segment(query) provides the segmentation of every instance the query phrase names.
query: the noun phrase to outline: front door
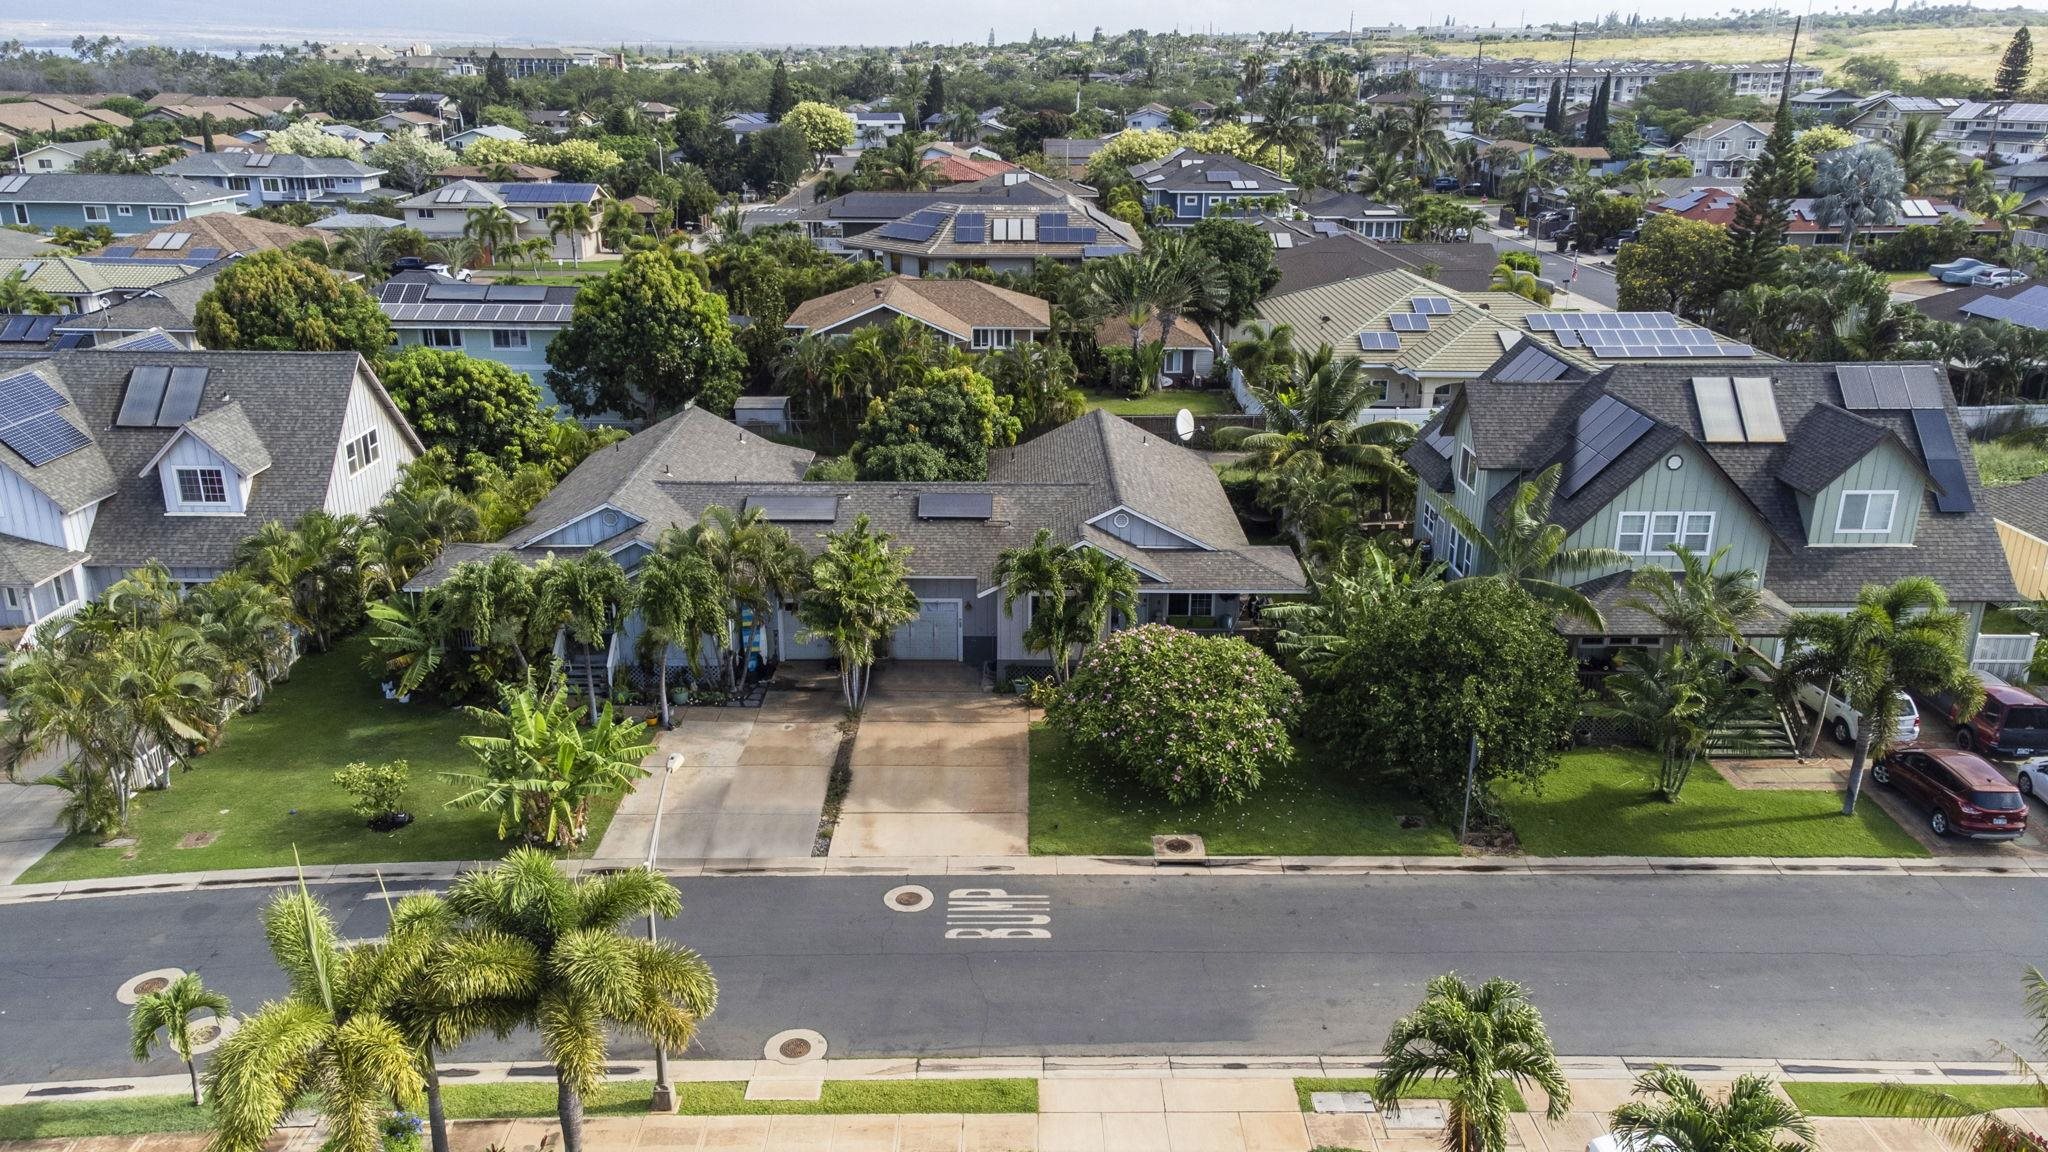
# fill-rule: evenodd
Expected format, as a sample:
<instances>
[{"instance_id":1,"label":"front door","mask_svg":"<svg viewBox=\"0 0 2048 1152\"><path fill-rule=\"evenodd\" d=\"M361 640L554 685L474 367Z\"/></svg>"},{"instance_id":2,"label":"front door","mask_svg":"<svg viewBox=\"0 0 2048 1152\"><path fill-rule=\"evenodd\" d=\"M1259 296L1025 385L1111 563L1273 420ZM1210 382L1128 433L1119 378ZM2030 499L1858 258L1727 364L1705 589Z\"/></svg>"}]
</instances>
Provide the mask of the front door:
<instances>
[{"instance_id":1,"label":"front door","mask_svg":"<svg viewBox=\"0 0 2048 1152\"><path fill-rule=\"evenodd\" d=\"M940 661L957 661L962 659L962 613L960 601L950 600L921 600L919 616L895 631L892 637L891 653L899 660Z\"/></svg>"}]
</instances>

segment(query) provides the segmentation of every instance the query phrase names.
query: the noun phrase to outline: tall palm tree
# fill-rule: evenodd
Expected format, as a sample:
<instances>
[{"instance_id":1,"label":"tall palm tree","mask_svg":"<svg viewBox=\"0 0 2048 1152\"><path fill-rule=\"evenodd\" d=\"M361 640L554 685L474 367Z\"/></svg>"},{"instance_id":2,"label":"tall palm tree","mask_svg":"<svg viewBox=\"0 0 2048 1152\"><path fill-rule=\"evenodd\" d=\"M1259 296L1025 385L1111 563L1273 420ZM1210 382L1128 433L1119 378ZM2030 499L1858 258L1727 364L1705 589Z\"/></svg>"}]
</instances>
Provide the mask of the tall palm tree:
<instances>
[{"instance_id":1,"label":"tall palm tree","mask_svg":"<svg viewBox=\"0 0 2048 1152\"><path fill-rule=\"evenodd\" d=\"M405 920L395 911L391 931L381 942L344 944L327 909L301 888L278 895L263 913L266 941L286 980L289 992L249 1017L218 1048L204 1080L213 1102L216 1152L259 1152L287 1111L300 1099L311 1094L329 1129L325 1147L333 1152L382 1152L383 1124L392 1105L416 1110L422 1101L423 1079L416 1052L384 1012L394 991L428 958L428 938L405 930ZM410 897L404 904L433 897Z\"/></svg>"},{"instance_id":2,"label":"tall palm tree","mask_svg":"<svg viewBox=\"0 0 2048 1152\"><path fill-rule=\"evenodd\" d=\"M1621 603L1651 615L1677 643L1696 649L1720 643L1741 644L1741 627L1755 619L1762 611L1762 592L1756 573L1748 569L1727 570L1721 566L1731 549L1726 546L1705 557L1679 544L1671 549L1680 562L1678 571L1660 566L1646 566L1635 571L1630 578L1630 596Z\"/></svg>"},{"instance_id":3,"label":"tall palm tree","mask_svg":"<svg viewBox=\"0 0 2048 1152\"><path fill-rule=\"evenodd\" d=\"M593 548L571 559L548 557L535 567L533 626L547 629L550 637L559 631L586 650L583 672L591 724L598 721L597 664L607 656L599 648L611 639L613 629L630 609L633 589L616 560L602 550Z\"/></svg>"},{"instance_id":4,"label":"tall palm tree","mask_svg":"<svg viewBox=\"0 0 2048 1152\"><path fill-rule=\"evenodd\" d=\"M1767 698L1747 672L1762 665L1761 658L1745 649L1730 657L1710 647L1704 651L1673 643L1652 656L1635 649L1624 653L1615 672L1602 682L1603 697L1587 703L1588 714L1623 723L1659 756L1658 797L1676 803L1692 771L1717 732L1733 732L1729 725L1768 716Z\"/></svg>"},{"instance_id":5,"label":"tall palm tree","mask_svg":"<svg viewBox=\"0 0 2048 1152\"><path fill-rule=\"evenodd\" d=\"M604 247L616 252L623 251L640 228L641 218L625 201L617 199L608 199L604 206L598 226L600 242Z\"/></svg>"},{"instance_id":6,"label":"tall palm tree","mask_svg":"<svg viewBox=\"0 0 2048 1152\"><path fill-rule=\"evenodd\" d=\"M393 992L381 1013L395 1025L418 1056L427 1107L427 1126L433 1152L449 1152L450 1142L437 1065L438 1056L455 1048L481 1032L508 1033L519 1025L524 996L530 991L531 972L525 947L482 931L466 932L451 908L443 900L413 898L393 908L393 929L418 942L428 959L408 972Z\"/></svg>"},{"instance_id":7,"label":"tall palm tree","mask_svg":"<svg viewBox=\"0 0 2048 1152\"><path fill-rule=\"evenodd\" d=\"M110 647L106 695L125 725L132 730L141 761L155 786L168 786L171 768L181 764L219 732L220 716L216 687L221 654L190 624L168 621L155 627L122 632Z\"/></svg>"},{"instance_id":8,"label":"tall palm tree","mask_svg":"<svg viewBox=\"0 0 2048 1152\"><path fill-rule=\"evenodd\" d=\"M930 140L924 133L905 133L892 138L881 149L871 149L869 154L876 158L872 171L873 186L878 190L919 191L930 189L940 183L938 162L923 158L923 150Z\"/></svg>"},{"instance_id":9,"label":"tall palm tree","mask_svg":"<svg viewBox=\"0 0 2048 1152\"><path fill-rule=\"evenodd\" d=\"M1172 290L1167 278L1171 270L1138 254L1125 254L1096 262L1088 272L1087 297L1091 305L1102 313L1121 318L1130 330L1130 347L1134 361L1142 344L1145 329L1156 318L1161 299Z\"/></svg>"},{"instance_id":10,"label":"tall palm tree","mask_svg":"<svg viewBox=\"0 0 2048 1152\"><path fill-rule=\"evenodd\" d=\"M1463 579L1498 578L1518 585L1541 602L1562 613L1601 629L1605 623L1596 606L1584 593L1556 579L1561 574L1629 562L1619 550L1603 547L1566 548L1569 532L1549 519L1562 467L1554 464L1521 485L1498 519L1492 535L1485 534L1458 508L1446 504L1442 514L1476 549L1480 562Z\"/></svg>"},{"instance_id":11,"label":"tall palm tree","mask_svg":"<svg viewBox=\"0 0 2048 1152\"><path fill-rule=\"evenodd\" d=\"M777 621L786 595L801 589L809 563L787 529L766 519L758 506L736 514L721 506L712 506L688 531L690 543L710 565L732 604L731 617L737 627L751 611L764 651L768 651L771 621ZM735 645L739 637L737 628L722 638L728 652L727 671L735 682L745 660Z\"/></svg>"},{"instance_id":12,"label":"tall palm tree","mask_svg":"<svg viewBox=\"0 0 2048 1152\"><path fill-rule=\"evenodd\" d=\"M1952 145L1936 137L1937 122L1924 118L1907 118L1896 137L1887 144L1897 161L1907 195L1918 195L1949 185L1958 167L1958 157Z\"/></svg>"},{"instance_id":13,"label":"tall palm tree","mask_svg":"<svg viewBox=\"0 0 2048 1152\"><path fill-rule=\"evenodd\" d=\"M1512 1103L1511 1085L1540 1087L1549 1098L1545 1116L1555 1123L1570 1110L1571 1091L1539 1015L1520 985L1497 977L1475 988L1452 972L1432 979L1418 1008L1395 1023L1385 1044L1377 1094L1394 1110L1410 1089L1440 1078L1450 1081L1445 1147L1453 1152L1506 1152Z\"/></svg>"},{"instance_id":14,"label":"tall palm tree","mask_svg":"<svg viewBox=\"0 0 2048 1152\"><path fill-rule=\"evenodd\" d=\"M585 237L591 232L594 226L594 217L588 204L579 202L560 205L548 213L549 234L551 239L558 239L566 233L570 238L572 264L580 265Z\"/></svg>"},{"instance_id":15,"label":"tall palm tree","mask_svg":"<svg viewBox=\"0 0 2048 1152\"><path fill-rule=\"evenodd\" d=\"M492 204L469 213L462 232L464 238L472 240L481 246L485 259L494 263L500 247L514 242L518 237L519 219L512 212L501 205Z\"/></svg>"},{"instance_id":16,"label":"tall palm tree","mask_svg":"<svg viewBox=\"0 0 2048 1152\"><path fill-rule=\"evenodd\" d=\"M657 668L661 720L665 728L673 726L668 681L670 647L681 643L692 665L705 636L723 636L729 631L728 598L716 572L679 526L672 526L662 533L654 549L637 569L637 609L643 625L643 645L651 649Z\"/></svg>"},{"instance_id":17,"label":"tall palm tree","mask_svg":"<svg viewBox=\"0 0 2048 1152\"><path fill-rule=\"evenodd\" d=\"M1259 120L1248 126L1260 161L1273 157L1271 167L1283 172L1289 168L1291 157L1298 157L1314 144L1314 133L1306 122L1307 108L1299 87L1277 83L1262 90L1254 104Z\"/></svg>"},{"instance_id":18,"label":"tall palm tree","mask_svg":"<svg viewBox=\"0 0 2048 1152\"><path fill-rule=\"evenodd\" d=\"M1160 325L1161 341L1165 340L1180 316L1190 314L1207 324L1233 323L1238 318L1224 314L1230 300L1222 273L1214 257L1182 233L1169 233L1156 237L1147 247L1143 257L1153 266L1153 277L1157 290L1153 304Z\"/></svg>"},{"instance_id":19,"label":"tall palm tree","mask_svg":"<svg viewBox=\"0 0 2048 1152\"><path fill-rule=\"evenodd\" d=\"M920 603L908 582L907 549L892 549L890 534L873 531L866 515L860 515L851 529L826 535L826 549L811 563L807 589L799 602L798 613L807 635L826 639L838 659L843 698L849 710L863 707L873 664L890 634L919 615Z\"/></svg>"},{"instance_id":20,"label":"tall palm tree","mask_svg":"<svg viewBox=\"0 0 2048 1152\"><path fill-rule=\"evenodd\" d=\"M1371 472L1401 468L1398 457L1389 445L1390 422L1361 422L1369 406L1379 399L1380 387L1365 377L1360 363L1352 359L1338 360L1333 349L1325 343L1312 352L1296 356L1287 382L1279 389L1247 381L1247 387L1264 408L1265 430L1219 437L1219 445L1245 448L1255 453L1260 469L1278 468L1299 453L1313 455L1330 465L1344 464Z\"/></svg>"},{"instance_id":21,"label":"tall palm tree","mask_svg":"<svg viewBox=\"0 0 2048 1152\"><path fill-rule=\"evenodd\" d=\"M414 575L434 561L447 543L480 539L483 525L476 505L451 488L438 486L417 491L402 487L392 492L371 514L372 531L368 544L373 569L372 581L386 595L394 594Z\"/></svg>"},{"instance_id":22,"label":"tall palm tree","mask_svg":"<svg viewBox=\"0 0 2048 1152\"><path fill-rule=\"evenodd\" d=\"M1875 1115L1912 1117L1927 1122L1954 1147L1985 1152L2036 1152L2041 1146L2039 1133L2016 1120L1987 1109L1980 1103L1941 1087L1890 1082L1850 1092L1848 1100ZM2023 972L2024 1010L2034 1026L2033 1042L2037 1052L2048 1052L2048 979L2038 967L2030 966ZM2038 1057L2030 1059L1994 1041L1995 1046L2011 1055L2035 1108L2048 1108L2048 1082Z\"/></svg>"},{"instance_id":23,"label":"tall palm tree","mask_svg":"<svg viewBox=\"0 0 2048 1152\"><path fill-rule=\"evenodd\" d=\"M1229 344L1228 353L1232 363L1240 370L1249 386L1274 387L1293 367L1297 354L1293 343L1294 331L1290 325L1283 323L1268 325L1254 321L1246 325L1238 339Z\"/></svg>"},{"instance_id":24,"label":"tall palm tree","mask_svg":"<svg viewBox=\"0 0 2048 1152\"><path fill-rule=\"evenodd\" d=\"M130 1014L132 1053L136 1061L148 1061L161 1033L165 1044L187 1067L193 1106L203 1106L204 1100L194 1055L195 1043L191 1017L202 1012L217 1018L226 1018L231 1010L231 1002L226 995L205 987L197 972L188 972L158 991L140 995Z\"/></svg>"},{"instance_id":25,"label":"tall palm tree","mask_svg":"<svg viewBox=\"0 0 2048 1152\"><path fill-rule=\"evenodd\" d=\"M493 869L466 874L450 887L447 904L466 922L460 949L487 947L523 973L512 1001L522 1022L537 1030L544 1058L555 1066L563 1152L583 1152L583 1101L604 1079L611 1033L634 1032L669 1050L685 1049L717 1004L717 984L709 966L695 952L622 931L622 925L646 913L673 919L681 910L680 896L666 878L645 869L630 869L571 881L545 853L518 848ZM456 999L495 994L498 987L467 988L462 967L450 965L447 973Z\"/></svg>"},{"instance_id":26,"label":"tall palm tree","mask_svg":"<svg viewBox=\"0 0 2048 1152\"><path fill-rule=\"evenodd\" d=\"M1650 1148L1652 1139L1661 1138L1683 1152L1813 1152L1814 1127L1797 1106L1774 1091L1770 1079L1747 1073L1732 1084L1725 1099L1715 1100L1690 1077L1664 1064L1639 1074L1634 1085L1635 1095L1662 1099L1627 1101L1612 1113L1613 1130L1619 1135L1635 1138L1639 1147Z\"/></svg>"},{"instance_id":27,"label":"tall palm tree","mask_svg":"<svg viewBox=\"0 0 2048 1152\"><path fill-rule=\"evenodd\" d=\"M1520 152L1518 160L1504 173L1497 174L1496 187L1502 198L1514 205L1518 214L1526 214L1528 207L1528 197L1532 193L1550 185L1554 180L1547 161L1538 158L1536 151L1532 146ZM1509 153L1499 149L1489 151L1489 158L1498 163Z\"/></svg>"}]
</instances>

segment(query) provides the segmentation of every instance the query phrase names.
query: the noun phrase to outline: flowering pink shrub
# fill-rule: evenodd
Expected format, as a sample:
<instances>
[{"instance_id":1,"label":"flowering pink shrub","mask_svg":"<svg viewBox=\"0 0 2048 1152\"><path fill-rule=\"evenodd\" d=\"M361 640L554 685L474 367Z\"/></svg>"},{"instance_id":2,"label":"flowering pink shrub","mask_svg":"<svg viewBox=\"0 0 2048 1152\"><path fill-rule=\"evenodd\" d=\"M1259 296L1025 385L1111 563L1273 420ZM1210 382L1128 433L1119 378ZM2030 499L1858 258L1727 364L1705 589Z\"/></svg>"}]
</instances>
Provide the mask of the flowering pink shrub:
<instances>
[{"instance_id":1,"label":"flowering pink shrub","mask_svg":"<svg viewBox=\"0 0 2048 1152\"><path fill-rule=\"evenodd\" d=\"M1176 806L1216 799L1240 802L1259 786L1266 772L1284 766L1294 755L1288 729L1300 710L1301 694L1295 682L1264 653L1235 637L1205 637L1159 624L1119 631L1093 645L1047 715L1078 752L1161 793Z\"/></svg>"}]
</instances>

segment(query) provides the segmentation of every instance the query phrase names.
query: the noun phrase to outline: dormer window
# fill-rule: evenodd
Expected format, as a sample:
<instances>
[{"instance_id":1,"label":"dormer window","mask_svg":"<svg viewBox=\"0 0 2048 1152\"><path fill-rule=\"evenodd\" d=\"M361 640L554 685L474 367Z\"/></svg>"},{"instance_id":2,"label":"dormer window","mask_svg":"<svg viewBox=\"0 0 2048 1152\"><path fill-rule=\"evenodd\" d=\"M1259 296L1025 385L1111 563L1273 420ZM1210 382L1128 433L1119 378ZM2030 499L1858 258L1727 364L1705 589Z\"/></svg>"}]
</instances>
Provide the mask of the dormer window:
<instances>
[{"instance_id":1,"label":"dormer window","mask_svg":"<svg viewBox=\"0 0 2048 1152\"><path fill-rule=\"evenodd\" d=\"M1839 534L1859 534L1874 535L1889 534L1892 528L1897 499L1896 491L1848 491L1843 494L1838 515L1836 530Z\"/></svg>"},{"instance_id":2,"label":"dormer window","mask_svg":"<svg viewBox=\"0 0 2048 1152\"><path fill-rule=\"evenodd\" d=\"M190 505L225 505L228 501L224 472L217 468L178 468L175 473L181 502Z\"/></svg>"}]
</instances>

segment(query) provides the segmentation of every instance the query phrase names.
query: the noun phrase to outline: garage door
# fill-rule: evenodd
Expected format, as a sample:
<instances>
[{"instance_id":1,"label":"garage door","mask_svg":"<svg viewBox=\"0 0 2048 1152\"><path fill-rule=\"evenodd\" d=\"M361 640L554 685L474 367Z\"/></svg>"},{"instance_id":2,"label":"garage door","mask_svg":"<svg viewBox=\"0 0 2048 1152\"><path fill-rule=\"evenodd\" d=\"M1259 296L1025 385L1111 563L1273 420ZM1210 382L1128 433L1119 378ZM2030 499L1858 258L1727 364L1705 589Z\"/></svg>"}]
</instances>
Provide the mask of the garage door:
<instances>
[{"instance_id":1,"label":"garage door","mask_svg":"<svg viewBox=\"0 0 2048 1152\"><path fill-rule=\"evenodd\" d=\"M956 661L961 659L961 604L956 600L920 600L920 612L917 618L895 631L892 638L892 654L899 660L933 660Z\"/></svg>"},{"instance_id":2,"label":"garage door","mask_svg":"<svg viewBox=\"0 0 2048 1152\"><path fill-rule=\"evenodd\" d=\"M806 630L792 612L783 611L778 622L781 631L782 659L791 660L823 660L831 658L833 654L830 643L824 636L816 636L804 641Z\"/></svg>"}]
</instances>

